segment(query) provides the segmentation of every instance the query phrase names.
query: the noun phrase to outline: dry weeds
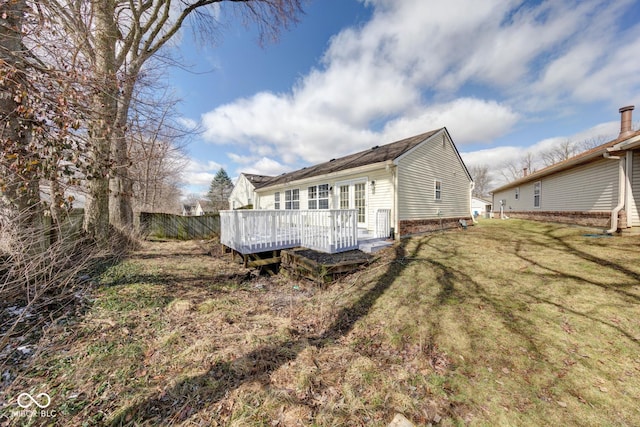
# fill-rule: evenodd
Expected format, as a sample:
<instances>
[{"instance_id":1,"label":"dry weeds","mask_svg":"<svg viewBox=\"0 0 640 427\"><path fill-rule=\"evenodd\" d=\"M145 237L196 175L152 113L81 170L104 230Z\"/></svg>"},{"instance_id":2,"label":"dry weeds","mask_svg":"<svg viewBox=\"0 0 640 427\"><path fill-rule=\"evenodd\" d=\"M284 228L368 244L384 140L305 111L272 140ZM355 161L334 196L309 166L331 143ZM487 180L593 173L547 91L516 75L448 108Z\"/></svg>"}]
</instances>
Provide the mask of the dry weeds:
<instances>
[{"instance_id":1,"label":"dry weeds","mask_svg":"<svg viewBox=\"0 0 640 427\"><path fill-rule=\"evenodd\" d=\"M417 425L542 425L633 425L640 417L637 405L640 387L640 322L636 316L640 297L637 238L588 238L582 229L515 221L488 221L467 231L412 238L381 254L372 265L322 289L312 283L279 276L265 278L234 264L212 246L191 242L147 242L134 256L104 273L88 314L63 323L45 337L37 363L5 392L10 410L19 392L50 393L58 425L226 425L239 426L386 425L400 412ZM33 424L45 424L53 419L33 418Z\"/></svg>"}]
</instances>

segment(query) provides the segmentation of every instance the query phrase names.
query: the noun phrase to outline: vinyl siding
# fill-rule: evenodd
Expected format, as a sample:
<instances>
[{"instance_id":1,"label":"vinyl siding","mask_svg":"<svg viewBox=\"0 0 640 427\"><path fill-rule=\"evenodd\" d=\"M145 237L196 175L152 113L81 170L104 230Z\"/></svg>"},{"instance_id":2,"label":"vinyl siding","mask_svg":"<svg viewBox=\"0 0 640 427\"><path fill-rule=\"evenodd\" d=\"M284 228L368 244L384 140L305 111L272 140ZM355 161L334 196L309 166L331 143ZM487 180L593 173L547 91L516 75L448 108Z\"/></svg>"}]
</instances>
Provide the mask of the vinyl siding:
<instances>
[{"instance_id":1,"label":"vinyl siding","mask_svg":"<svg viewBox=\"0 0 640 427\"><path fill-rule=\"evenodd\" d=\"M248 205L250 200L253 203L255 203L254 197L254 186L244 175L240 175L229 197L229 205L231 209L236 209Z\"/></svg>"},{"instance_id":2,"label":"vinyl siding","mask_svg":"<svg viewBox=\"0 0 640 427\"><path fill-rule=\"evenodd\" d=\"M505 211L508 215L509 210L518 211L583 211L588 212L605 211L613 209L617 205L618 183L618 161L604 159L593 163L541 178L541 202L539 208L534 208L534 185L536 181L523 184L519 187L520 193L519 199L515 200L515 187L494 194L494 211L500 211L500 200L505 200Z\"/></svg>"},{"instance_id":3,"label":"vinyl siding","mask_svg":"<svg viewBox=\"0 0 640 427\"><path fill-rule=\"evenodd\" d=\"M398 208L399 220L409 220L438 218L438 210L443 218L452 217L470 217L470 181L465 168L446 132L439 132L398 159ZM434 180L442 181L441 200L434 200Z\"/></svg>"},{"instance_id":4,"label":"vinyl siding","mask_svg":"<svg viewBox=\"0 0 640 427\"><path fill-rule=\"evenodd\" d=\"M640 151L633 151L633 158L631 176L631 189L630 206L629 206L631 226L640 226L640 155Z\"/></svg>"},{"instance_id":5,"label":"vinyl siding","mask_svg":"<svg viewBox=\"0 0 640 427\"><path fill-rule=\"evenodd\" d=\"M362 174L351 174L347 171L337 176L332 176L330 179L326 177L311 181L306 181L302 184L292 183L285 188L279 189L280 197L281 209L284 209L284 191L291 189L300 189L300 209L308 209L308 187L316 185L327 184L334 189L329 194L329 209L339 209L339 200L338 185L355 182L366 182L366 225L368 229L373 230L375 226L375 216L378 209L393 209L393 193L391 173L382 168ZM259 198L259 209L274 209L274 195L275 191L266 190L258 190ZM376 182L374 191L371 185L372 180Z\"/></svg>"}]
</instances>

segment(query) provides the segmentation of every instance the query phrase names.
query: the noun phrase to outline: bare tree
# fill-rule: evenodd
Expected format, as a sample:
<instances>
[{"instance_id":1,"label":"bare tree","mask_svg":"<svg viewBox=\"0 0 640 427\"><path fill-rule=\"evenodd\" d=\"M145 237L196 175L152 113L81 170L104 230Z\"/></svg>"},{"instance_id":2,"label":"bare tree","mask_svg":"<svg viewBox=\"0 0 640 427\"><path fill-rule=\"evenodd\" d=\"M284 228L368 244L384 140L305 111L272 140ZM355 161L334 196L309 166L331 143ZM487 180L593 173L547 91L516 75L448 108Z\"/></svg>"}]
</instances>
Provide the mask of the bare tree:
<instances>
[{"instance_id":1,"label":"bare tree","mask_svg":"<svg viewBox=\"0 0 640 427\"><path fill-rule=\"evenodd\" d=\"M188 161L184 150L187 142L193 131L178 124L175 115L175 106L177 101L167 97L166 93L156 102L146 108L136 108L136 113L131 122L131 131L128 155L132 162L130 173L133 184L134 206L137 211L179 213L181 205L180 201L181 193L179 187L182 172L186 166Z\"/></svg>"},{"instance_id":2,"label":"bare tree","mask_svg":"<svg viewBox=\"0 0 640 427\"><path fill-rule=\"evenodd\" d=\"M577 144L573 141L567 138L565 138L557 143L552 147L540 153L540 158L544 165L545 166L549 166L558 162L563 161L575 155L578 149Z\"/></svg>"},{"instance_id":3,"label":"bare tree","mask_svg":"<svg viewBox=\"0 0 640 427\"><path fill-rule=\"evenodd\" d=\"M532 173L536 171L535 156L530 152L528 152L520 158L516 160L503 162L499 168L499 172L507 182L514 181L521 178L526 174Z\"/></svg>"},{"instance_id":4,"label":"bare tree","mask_svg":"<svg viewBox=\"0 0 640 427\"><path fill-rule=\"evenodd\" d=\"M540 153L540 158L544 166L549 166L569 159L583 152L596 147L614 138L612 138L605 135L599 135L584 140L578 141L567 138L562 140L551 148Z\"/></svg>"},{"instance_id":5,"label":"bare tree","mask_svg":"<svg viewBox=\"0 0 640 427\"><path fill-rule=\"evenodd\" d=\"M5 2L0 14L0 140L2 148L0 160L0 181L4 207L15 213L30 211L36 216L40 201L38 167L40 161L38 155L31 150L34 117L30 107L28 95L29 91L28 71L29 67L24 42L24 23L28 9L25 0Z\"/></svg>"},{"instance_id":6,"label":"bare tree","mask_svg":"<svg viewBox=\"0 0 640 427\"><path fill-rule=\"evenodd\" d=\"M78 173L85 165L83 154L87 148L78 132L82 115L82 89L77 82L82 81L81 71L74 66L74 55L78 52L63 39L50 32L41 11L26 1L3 2L0 17L0 146L0 185L4 208L30 223L24 226L40 225L44 207L48 205L54 220L59 222L64 212L62 208L70 199L65 197L67 186L77 184L79 177ZM41 199L41 184L48 183L48 198ZM58 58L68 59L64 68L58 64ZM49 42L46 49L42 39Z\"/></svg>"},{"instance_id":7,"label":"bare tree","mask_svg":"<svg viewBox=\"0 0 640 427\"><path fill-rule=\"evenodd\" d=\"M470 173L474 182L473 196L478 197L484 197L488 195L489 190L491 183L491 178L489 168L485 163L480 165L475 165L470 169Z\"/></svg>"},{"instance_id":8,"label":"bare tree","mask_svg":"<svg viewBox=\"0 0 640 427\"><path fill-rule=\"evenodd\" d=\"M167 0L131 1L119 0L42 0L77 45L82 47L84 56L93 66L93 79L99 86L92 99L94 116L91 120L90 132L92 160L96 170L89 184L89 196L85 210L85 229L104 240L110 223L118 227L126 227L132 223L132 204L133 184L129 176L129 162L127 146L126 127L138 78L148 60L156 55L178 33L188 18L192 18L195 31L207 40L217 30L221 13L220 6L227 3L247 19L258 24L262 40L276 38L280 30L296 20L297 14L301 11L300 0L186 0L178 3Z\"/></svg>"}]
</instances>

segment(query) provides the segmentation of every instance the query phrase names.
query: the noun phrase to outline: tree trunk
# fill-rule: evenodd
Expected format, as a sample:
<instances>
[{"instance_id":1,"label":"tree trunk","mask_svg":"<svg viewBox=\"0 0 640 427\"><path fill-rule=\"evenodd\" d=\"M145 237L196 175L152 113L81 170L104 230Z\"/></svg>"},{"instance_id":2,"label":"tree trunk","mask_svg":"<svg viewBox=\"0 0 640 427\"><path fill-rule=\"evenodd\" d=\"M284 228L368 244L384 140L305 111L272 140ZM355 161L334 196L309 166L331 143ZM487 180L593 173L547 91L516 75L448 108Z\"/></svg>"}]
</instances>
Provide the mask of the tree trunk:
<instances>
[{"instance_id":1,"label":"tree trunk","mask_svg":"<svg viewBox=\"0 0 640 427\"><path fill-rule=\"evenodd\" d=\"M111 171L111 141L113 137L113 128L117 115L117 106L118 88L116 76L116 44L118 31L114 21L115 5L112 0L94 0L95 21L95 66L96 86L92 103L93 120L90 128L91 160L93 172L88 182L88 195L85 207L84 230L97 239L102 241L107 239L109 232L109 175Z\"/></svg>"},{"instance_id":2,"label":"tree trunk","mask_svg":"<svg viewBox=\"0 0 640 427\"><path fill-rule=\"evenodd\" d=\"M25 0L6 2L0 10L0 67L2 79L0 83L0 143L2 150L0 157L0 188L5 207L13 217L18 215L27 222L38 221L41 213L39 187L39 176L40 160L37 151L31 146L33 123L27 97L29 91L27 73L27 65L24 59L26 52L22 37L22 25L27 8Z\"/></svg>"},{"instance_id":3,"label":"tree trunk","mask_svg":"<svg viewBox=\"0 0 640 427\"><path fill-rule=\"evenodd\" d=\"M109 182L109 220L110 224L118 228L123 229L130 228L133 224L133 213L132 202L133 186L132 181L129 176L129 159L127 153L127 141L125 135L124 128L116 124L116 128L111 143L111 154L114 165Z\"/></svg>"},{"instance_id":4,"label":"tree trunk","mask_svg":"<svg viewBox=\"0 0 640 427\"><path fill-rule=\"evenodd\" d=\"M111 152L113 167L109 183L109 218L111 225L121 229L133 228L133 207L132 203L133 193L133 182L129 177L130 160L128 154L128 145L126 131L131 103L135 87L136 77L139 73L139 66L131 63L131 69L126 71L118 102L111 144Z\"/></svg>"}]
</instances>

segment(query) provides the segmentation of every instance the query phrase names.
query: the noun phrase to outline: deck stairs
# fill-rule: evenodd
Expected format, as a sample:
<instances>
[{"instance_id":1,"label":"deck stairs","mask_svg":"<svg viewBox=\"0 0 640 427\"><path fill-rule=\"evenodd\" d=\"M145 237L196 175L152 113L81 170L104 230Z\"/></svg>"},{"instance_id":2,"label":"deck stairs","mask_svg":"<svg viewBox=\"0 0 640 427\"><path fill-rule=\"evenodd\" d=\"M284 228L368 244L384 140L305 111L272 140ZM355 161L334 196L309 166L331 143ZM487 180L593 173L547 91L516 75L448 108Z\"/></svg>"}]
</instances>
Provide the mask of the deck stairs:
<instances>
[{"instance_id":1,"label":"deck stairs","mask_svg":"<svg viewBox=\"0 0 640 427\"><path fill-rule=\"evenodd\" d=\"M374 253L380 250L393 245L393 241L389 239L376 237L368 230L364 228L358 228L358 240L359 250L366 253Z\"/></svg>"}]
</instances>

